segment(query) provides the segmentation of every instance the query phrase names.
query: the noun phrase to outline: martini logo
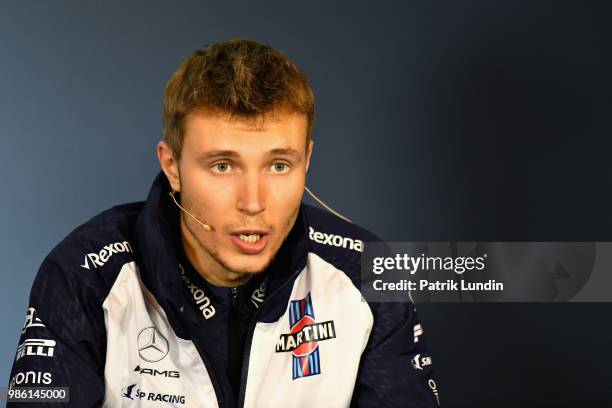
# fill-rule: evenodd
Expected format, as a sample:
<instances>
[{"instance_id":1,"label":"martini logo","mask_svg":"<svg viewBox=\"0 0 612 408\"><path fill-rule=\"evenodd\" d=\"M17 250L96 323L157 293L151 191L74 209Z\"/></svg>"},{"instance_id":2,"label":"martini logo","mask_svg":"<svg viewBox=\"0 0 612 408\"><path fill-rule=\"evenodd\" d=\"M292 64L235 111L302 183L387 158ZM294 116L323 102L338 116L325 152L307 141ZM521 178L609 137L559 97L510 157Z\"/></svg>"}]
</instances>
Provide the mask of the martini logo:
<instances>
[{"instance_id":1,"label":"martini logo","mask_svg":"<svg viewBox=\"0 0 612 408\"><path fill-rule=\"evenodd\" d=\"M276 346L276 352L291 352L293 361L293 380L304 377L320 374L321 372L318 342L335 338L336 334L333 320L317 323L315 317L310 292L304 299L291 301L289 310L290 324L290 333L286 334L282 334Z\"/></svg>"},{"instance_id":2,"label":"martini logo","mask_svg":"<svg viewBox=\"0 0 612 408\"><path fill-rule=\"evenodd\" d=\"M168 354L169 348L168 340L154 327L147 327L140 332L137 339L139 355L144 361L151 362L156 362L161 360Z\"/></svg>"}]
</instances>

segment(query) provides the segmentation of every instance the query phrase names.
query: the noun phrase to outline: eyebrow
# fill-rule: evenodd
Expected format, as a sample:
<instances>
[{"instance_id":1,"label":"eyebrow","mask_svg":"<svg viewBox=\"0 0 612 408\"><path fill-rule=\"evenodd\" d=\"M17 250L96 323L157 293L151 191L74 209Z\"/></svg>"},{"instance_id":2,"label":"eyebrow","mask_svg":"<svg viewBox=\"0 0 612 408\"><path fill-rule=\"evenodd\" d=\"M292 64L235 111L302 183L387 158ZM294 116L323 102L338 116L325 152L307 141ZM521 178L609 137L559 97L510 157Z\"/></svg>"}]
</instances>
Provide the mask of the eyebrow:
<instances>
[{"instance_id":1,"label":"eyebrow","mask_svg":"<svg viewBox=\"0 0 612 408\"><path fill-rule=\"evenodd\" d=\"M198 160L202 161L206 161L215 159L220 158L239 158L240 156L237 152L230 150L214 150L205 153L199 156ZM296 160L301 160L302 154L298 150L291 148L275 148L266 153L267 156L272 156L285 155L293 157Z\"/></svg>"},{"instance_id":2,"label":"eyebrow","mask_svg":"<svg viewBox=\"0 0 612 408\"><path fill-rule=\"evenodd\" d=\"M219 158L227 158L225 157L236 158L240 156L234 151L228 150L214 150L205 153L199 156L198 160L204 161Z\"/></svg>"},{"instance_id":3,"label":"eyebrow","mask_svg":"<svg viewBox=\"0 0 612 408\"><path fill-rule=\"evenodd\" d=\"M298 150L290 148L275 148L277 149L273 149L267 154L273 156L282 155L286 155L291 156L296 160L301 160L302 156L302 155Z\"/></svg>"}]
</instances>

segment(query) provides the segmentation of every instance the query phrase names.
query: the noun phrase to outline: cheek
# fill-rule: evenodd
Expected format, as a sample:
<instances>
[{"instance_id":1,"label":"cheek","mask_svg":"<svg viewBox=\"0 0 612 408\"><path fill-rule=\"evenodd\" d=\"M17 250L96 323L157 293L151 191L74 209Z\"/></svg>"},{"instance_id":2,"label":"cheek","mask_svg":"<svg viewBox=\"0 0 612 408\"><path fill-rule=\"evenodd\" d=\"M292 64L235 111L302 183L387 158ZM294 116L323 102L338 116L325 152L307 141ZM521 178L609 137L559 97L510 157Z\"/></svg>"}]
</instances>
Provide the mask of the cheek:
<instances>
[{"instance_id":1,"label":"cheek","mask_svg":"<svg viewBox=\"0 0 612 408\"><path fill-rule=\"evenodd\" d=\"M213 177L199 176L201 177L194 177L189 180L189 185L184 186L185 190L189 192L189 196L192 202L201 212L209 214L212 213L224 212L223 210L228 208L232 201L233 197L233 191L231 187L228 183L217 179Z\"/></svg>"},{"instance_id":2,"label":"cheek","mask_svg":"<svg viewBox=\"0 0 612 408\"><path fill-rule=\"evenodd\" d=\"M268 196L268 207L273 207L283 212L288 213L292 212L301 200L304 190L304 178L300 176L289 178L285 180L279 180L270 184Z\"/></svg>"}]
</instances>

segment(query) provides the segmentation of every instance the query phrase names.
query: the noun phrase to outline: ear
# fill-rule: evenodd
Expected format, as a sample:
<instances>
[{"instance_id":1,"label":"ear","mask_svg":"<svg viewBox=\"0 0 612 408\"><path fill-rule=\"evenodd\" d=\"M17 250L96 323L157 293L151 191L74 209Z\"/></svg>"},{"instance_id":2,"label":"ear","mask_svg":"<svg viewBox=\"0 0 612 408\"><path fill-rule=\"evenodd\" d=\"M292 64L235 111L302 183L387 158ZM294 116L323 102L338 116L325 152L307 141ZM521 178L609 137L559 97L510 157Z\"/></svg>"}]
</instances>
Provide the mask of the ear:
<instances>
[{"instance_id":1,"label":"ear","mask_svg":"<svg viewBox=\"0 0 612 408\"><path fill-rule=\"evenodd\" d=\"M314 142L311 138L309 141L309 143L307 148L306 163L306 173L308 170L309 166L314 144Z\"/></svg>"},{"instance_id":2,"label":"ear","mask_svg":"<svg viewBox=\"0 0 612 408\"><path fill-rule=\"evenodd\" d=\"M166 176L167 177L172 189L177 192L180 192L180 175L178 165L179 164L174 155L172 148L164 141L160 141L157 146L157 154L160 165Z\"/></svg>"}]
</instances>

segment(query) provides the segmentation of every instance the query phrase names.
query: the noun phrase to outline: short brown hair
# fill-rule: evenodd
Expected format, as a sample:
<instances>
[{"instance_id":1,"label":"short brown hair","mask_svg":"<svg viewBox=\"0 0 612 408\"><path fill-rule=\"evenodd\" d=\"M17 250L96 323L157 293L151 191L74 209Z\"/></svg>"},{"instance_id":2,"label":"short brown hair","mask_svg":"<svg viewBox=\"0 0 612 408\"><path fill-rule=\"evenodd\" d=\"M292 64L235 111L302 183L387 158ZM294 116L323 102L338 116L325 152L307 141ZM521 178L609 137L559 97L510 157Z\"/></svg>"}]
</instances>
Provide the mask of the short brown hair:
<instances>
[{"instance_id":1,"label":"short brown hair","mask_svg":"<svg viewBox=\"0 0 612 408\"><path fill-rule=\"evenodd\" d=\"M163 124L166 141L172 148L176 158L180 158L183 142L185 118L195 109L224 113L243 118L256 118L277 109L285 110L291 113L302 113L306 115L308 125L306 138L310 138L315 118L314 94L308 80L300 70L278 51L267 45L249 40L230 40L223 42L209 45L191 54L179 67L170 78L166 86L164 96Z\"/></svg>"}]
</instances>

